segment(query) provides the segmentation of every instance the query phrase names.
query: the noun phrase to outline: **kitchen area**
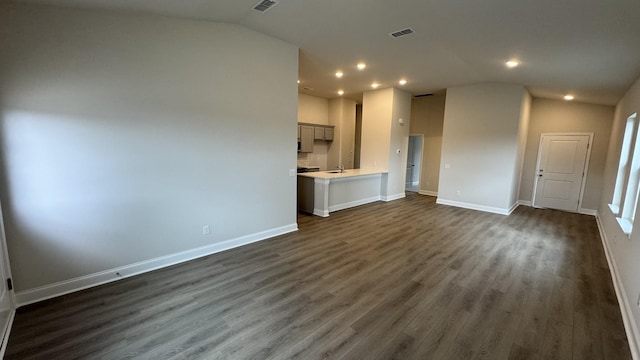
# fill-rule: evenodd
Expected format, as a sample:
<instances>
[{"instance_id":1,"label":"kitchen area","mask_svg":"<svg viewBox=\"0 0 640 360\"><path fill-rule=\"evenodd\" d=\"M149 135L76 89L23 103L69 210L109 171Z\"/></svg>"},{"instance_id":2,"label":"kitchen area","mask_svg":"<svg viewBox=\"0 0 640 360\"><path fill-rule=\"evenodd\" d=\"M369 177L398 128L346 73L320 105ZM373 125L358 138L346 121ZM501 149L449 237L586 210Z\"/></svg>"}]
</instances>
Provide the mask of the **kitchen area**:
<instances>
[{"instance_id":1,"label":"kitchen area","mask_svg":"<svg viewBox=\"0 0 640 360\"><path fill-rule=\"evenodd\" d=\"M361 108L354 100L341 98L330 100L299 93L297 145L298 149L297 172L298 210L326 218L332 212L381 200L381 190L386 183L387 170L374 167L359 169L359 151L360 146Z\"/></svg>"}]
</instances>

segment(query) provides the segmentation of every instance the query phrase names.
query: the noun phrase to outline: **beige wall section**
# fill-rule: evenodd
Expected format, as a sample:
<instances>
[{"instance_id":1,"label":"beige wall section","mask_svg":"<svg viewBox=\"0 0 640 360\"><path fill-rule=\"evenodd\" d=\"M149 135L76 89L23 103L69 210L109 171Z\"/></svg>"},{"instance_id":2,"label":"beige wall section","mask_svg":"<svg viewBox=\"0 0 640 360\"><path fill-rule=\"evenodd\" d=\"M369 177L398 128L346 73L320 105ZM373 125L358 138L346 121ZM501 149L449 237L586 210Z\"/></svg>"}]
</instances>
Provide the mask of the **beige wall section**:
<instances>
[{"instance_id":1,"label":"beige wall section","mask_svg":"<svg viewBox=\"0 0 640 360\"><path fill-rule=\"evenodd\" d=\"M629 314L629 322L634 324L629 341L633 348L637 349L640 342L640 335L637 331L640 326L640 309L637 305L640 294L640 246L640 208L636 209L635 218L631 238L624 234L608 206L612 199L616 178L623 135L627 118L634 113L640 114L640 77L630 88L616 107L608 150L603 181L604 185L599 208L599 216L607 245L614 263L613 269L617 274L617 278L622 298L623 314Z\"/></svg>"},{"instance_id":2,"label":"beige wall section","mask_svg":"<svg viewBox=\"0 0 640 360\"><path fill-rule=\"evenodd\" d=\"M353 99L337 98L329 100L329 124L335 126L334 131L334 140L328 143L328 153L327 168L334 169L341 165L348 169L354 168L354 157L356 110L356 103Z\"/></svg>"},{"instance_id":3,"label":"beige wall section","mask_svg":"<svg viewBox=\"0 0 640 360\"><path fill-rule=\"evenodd\" d=\"M405 196L405 188L408 141L410 127L411 105L411 94L405 91L393 88L391 123L389 158L388 168L387 197L391 199ZM404 123L400 124L399 119L403 119Z\"/></svg>"},{"instance_id":4,"label":"beige wall section","mask_svg":"<svg viewBox=\"0 0 640 360\"><path fill-rule=\"evenodd\" d=\"M329 102L327 99L300 93L298 93L298 122L329 125ZM323 140L314 140L313 153L298 153L297 158L297 166L317 166L322 170L328 170L328 165L329 149L330 143Z\"/></svg>"},{"instance_id":5,"label":"beige wall section","mask_svg":"<svg viewBox=\"0 0 640 360\"><path fill-rule=\"evenodd\" d=\"M522 175L520 194L520 200L531 201L534 187L540 137L542 133L554 133L585 132L594 133L588 172L586 179L585 190L583 198L582 209L588 209L597 210L601 199L603 183L603 177L614 111L614 107L602 105L597 105L546 99L535 98L532 102L530 123L525 156L525 163Z\"/></svg>"},{"instance_id":6,"label":"beige wall section","mask_svg":"<svg viewBox=\"0 0 640 360\"><path fill-rule=\"evenodd\" d=\"M518 142L520 127L521 108L526 91L523 86L489 83L447 89L444 120L442 155L438 194L438 202L502 213L507 212L516 204L511 201L511 190L519 180L514 177L517 168Z\"/></svg>"},{"instance_id":7,"label":"beige wall section","mask_svg":"<svg viewBox=\"0 0 640 360\"><path fill-rule=\"evenodd\" d=\"M362 135L361 156L361 168L375 168L388 170L387 181L382 190L383 199L392 199L404 196L404 191L406 172L406 165L411 105L411 97L410 93L393 88L384 89L366 92L363 95ZM404 124L399 124L399 118L404 119ZM400 153L396 153L399 148Z\"/></svg>"},{"instance_id":8,"label":"beige wall section","mask_svg":"<svg viewBox=\"0 0 640 360\"><path fill-rule=\"evenodd\" d=\"M1 192L10 258L16 291L23 291L282 227L296 226L296 178L288 175L295 164L298 48L284 42L236 25L175 19L158 16L28 5L1 5L0 34L0 115L3 168ZM203 224L210 225L211 235L202 235Z\"/></svg>"},{"instance_id":9,"label":"beige wall section","mask_svg":"<svg viewBox=\"0 0 640 360\"><path fill-rule=\"evenodd\" d=\"M432 195L437 195L440 169L442 142L442 136L446 95L432 95L434 96L421 97L412 99L411 111L410 134L424 134L424 139L420 180L420 190L423 194Z\"/></svg>"},{"instance_id":10,"label":"beige wall section","mask_svg":"<svg viewBox=\"0 0 640 360\"><path fill-rule=\"evenodd\" d=\"M387 170L389 165L389 158L390 140L393 88L372 91L363 93L362 120L361 151L361 158L360 167L364 169L377 168Z\"/></svg>"},{"instance_id":11,"label":"beige wall section","mask_svg":"<svg viewBox=\"0 0 640 360\"><path fill-rule=\"evenodd\" d=\"M519 199L522 175L524 167L524 159L526 152L526 147L530 122L530 117L532 98L530 94L525 89L525 94L523 94L518 135L518 146L517 151L516 166L514 169L514 178L517 181L513 181L510 198L510 203L515 204Z\"/></svg>"},{"instance_id":12,"label":"beige wall section","mask_svg":"<svg viewBox=\"0 0 640 360\"><path fill-rule=\"evenodd\" d=\"M300 122L329 125L329 100L322 98L301 93L298 93L298 122Z\"/></svg>"}]
</instances>

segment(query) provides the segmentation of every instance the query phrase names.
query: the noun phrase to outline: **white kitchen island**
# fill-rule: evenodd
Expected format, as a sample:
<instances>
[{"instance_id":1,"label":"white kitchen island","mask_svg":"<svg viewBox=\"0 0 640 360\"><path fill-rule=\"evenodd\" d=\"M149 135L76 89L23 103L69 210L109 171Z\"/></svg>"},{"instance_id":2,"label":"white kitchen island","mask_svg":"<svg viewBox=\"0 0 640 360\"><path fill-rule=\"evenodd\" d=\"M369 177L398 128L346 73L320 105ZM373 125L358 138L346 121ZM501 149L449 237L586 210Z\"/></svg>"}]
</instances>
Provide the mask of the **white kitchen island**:
<instances>
[{"instance_id":1,"label":"white kitchen island","mask_svg":"<svg viewBox=\"0 0 640 360\"><path fill-rule=\"evenodd\" d=\"M341 173L333 171L323 171L298 174L298 210L326 217L332 212L381 200L381 190L387 181L387 171L376 169L348 169Z\"/></svg>"}]
</instances>

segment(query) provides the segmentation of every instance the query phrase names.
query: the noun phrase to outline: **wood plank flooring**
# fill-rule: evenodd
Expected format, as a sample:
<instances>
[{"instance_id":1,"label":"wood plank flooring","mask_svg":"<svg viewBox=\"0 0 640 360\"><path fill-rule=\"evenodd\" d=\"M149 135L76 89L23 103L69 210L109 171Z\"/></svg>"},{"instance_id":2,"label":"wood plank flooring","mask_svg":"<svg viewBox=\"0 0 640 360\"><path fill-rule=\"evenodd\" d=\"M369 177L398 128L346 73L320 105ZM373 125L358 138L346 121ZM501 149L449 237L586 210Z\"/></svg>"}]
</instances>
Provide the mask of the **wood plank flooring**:
<instances>
[{"instance_id":1,"label":"wood plank flooring","mask_svg":"<svg viewBox=\"0 0 640 360\"><path fill-rule=\"evenodd\" d=\"M300 231L172 267L21 308L17 312L5 359L599 359L623 360L631 358L614 289L594 218L584 215L521 207L508 217L434 204L434 198L410 193L407 198L387 203L380 202L334 213L328 218L298 215Z\"/></svg>"}]
</instances>

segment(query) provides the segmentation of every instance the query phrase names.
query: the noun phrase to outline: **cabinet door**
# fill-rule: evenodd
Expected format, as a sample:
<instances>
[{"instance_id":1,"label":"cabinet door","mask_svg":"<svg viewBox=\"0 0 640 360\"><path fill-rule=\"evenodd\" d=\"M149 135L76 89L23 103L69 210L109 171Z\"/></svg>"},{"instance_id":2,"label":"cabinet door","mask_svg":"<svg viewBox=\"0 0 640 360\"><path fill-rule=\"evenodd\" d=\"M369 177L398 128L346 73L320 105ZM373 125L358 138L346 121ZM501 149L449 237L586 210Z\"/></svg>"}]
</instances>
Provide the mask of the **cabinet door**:
<instances>
[{"instance_id":1,"label":"cabinet door","mask_svg":"<svg viewBox=\"0 0 640 360\"><path fill-rule=\"evenodd\" d=\"M324 131L324 139L328 141L332 141L334 137L334 129L332 128L325 128Z\"/></svg>"},{"instance_id":2,"label":"cabinet door","mask_svg":"<svg viewBox=\"0 0 640 360\"><path fill-rule=\"evenodd\" d=\"M314 130L314 139L319 140L324 140L325 136L325 128L321 127L315 127Z\"/></svg>"},{"instance_id":3,"label":"cabinet door","mask_svg":"<svg viewBox=\"0 0 640 360\"><path fill-rule=\"evenodd\" d=\"M314 138L314 126L308 126L300 125L300 133L301 151L299 152L305 153L309 153L313 152Z\"/></svg>"}]
</instances>

